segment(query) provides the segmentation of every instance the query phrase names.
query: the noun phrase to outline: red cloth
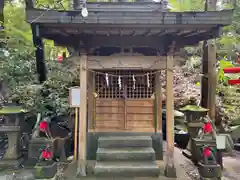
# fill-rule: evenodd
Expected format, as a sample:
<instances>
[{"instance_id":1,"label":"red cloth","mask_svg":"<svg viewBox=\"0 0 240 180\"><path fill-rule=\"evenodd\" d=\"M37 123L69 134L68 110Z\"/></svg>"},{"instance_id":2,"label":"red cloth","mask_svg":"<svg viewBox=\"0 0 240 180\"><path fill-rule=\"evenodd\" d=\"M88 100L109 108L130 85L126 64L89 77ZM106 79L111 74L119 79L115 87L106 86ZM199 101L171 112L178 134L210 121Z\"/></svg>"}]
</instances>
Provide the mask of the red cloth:
<instances>
[{"instance_id":1,"label":"red cloth","mask_svg":"<svg viewBox=\"0 0 240 180\"><path fill-rule=\"evenodd\" d=\"M51 159L52 155L52 153L48 150L43 150L42 153L42 158L47 159Z\"/></svg>"},{"instance_id":2,"label":"red cloth","mask_svg":"<svg viewBox=\"0 0 240 180\"><path fill-rule=\"evenodd\" d=\"M42 121L39 126L40 131L45 132L47 131L48 127L48 122L44 121Z\"/></svg>"},{"instance_id":3,"label":"red cloth","mask_svg":"<svg viewBox=\"0 0 240 180\"><path fill-rule=\"evenodd\" d=\"M240 73L240 67L228 67L230 68L224 68L223 71L224 69L224 73Z\"/></svg>"},{"instance_id":4,"label":"red cloth","mask_svg":"<svg viewBox=\"0 0 240 180\"><path fill-rule=\"evenodd\" d=\"M203 129L204 133L212 133L213 130L212 125L210 122L208 122L204 124Z\"/></svg>"},{"instance_id":5,"label":"red cloth","mask_svg":"<svg viewBox=\"0 0 240 180\"><path fill-rule=\"evenodd\" d=\"M204 156L208 158L210 157L212 153L210 148L206 147L208 148L204 148L203 153Z\"/></svg>"},{"instance_id":6,"label":"red cloth","mask_svg":"<svg viewBox=\"0 0 240 180\"><path fill-rule=\"evenodd\" d=\"M58 54L57 59L59 62L63 61L63 56L59 55Z\"/></svg>"},{"instance_id":7,"label":"red cloth","mask_svg":"<svg viewBox=\"0 0 240 180\"><path fill-rule=\"evenodd\" d=\"M236 85L240 84L240 79L230 79L232 80L228 80L228 84L231 85Z\"/></svg>"}]
</instances>

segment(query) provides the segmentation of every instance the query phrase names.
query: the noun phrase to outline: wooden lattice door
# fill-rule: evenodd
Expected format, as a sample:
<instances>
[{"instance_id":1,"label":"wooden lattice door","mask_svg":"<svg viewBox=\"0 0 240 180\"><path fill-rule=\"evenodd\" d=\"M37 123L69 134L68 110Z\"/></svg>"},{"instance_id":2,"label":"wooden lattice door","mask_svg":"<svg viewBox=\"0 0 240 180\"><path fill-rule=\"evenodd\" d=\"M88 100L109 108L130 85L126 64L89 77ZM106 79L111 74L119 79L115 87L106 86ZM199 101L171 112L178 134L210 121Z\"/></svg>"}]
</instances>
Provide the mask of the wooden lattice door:
<instances>
[{"instance_id":1,"label":"wooden lattice door","mask_svg":"<svg viewBox=\"0 0 240 180\"><path fill-rule=\"evenodd\" d=\"M95 128L100 129L104 131L154 131L154 94L154 77L152 72L138 71L122 71L108 71L108 82L106 79L106 75L102 72L97 73L95 78L97 99L96 98ZM119 78L121 79L121 83L119 83Z\"/></svg>"}]
</instances>

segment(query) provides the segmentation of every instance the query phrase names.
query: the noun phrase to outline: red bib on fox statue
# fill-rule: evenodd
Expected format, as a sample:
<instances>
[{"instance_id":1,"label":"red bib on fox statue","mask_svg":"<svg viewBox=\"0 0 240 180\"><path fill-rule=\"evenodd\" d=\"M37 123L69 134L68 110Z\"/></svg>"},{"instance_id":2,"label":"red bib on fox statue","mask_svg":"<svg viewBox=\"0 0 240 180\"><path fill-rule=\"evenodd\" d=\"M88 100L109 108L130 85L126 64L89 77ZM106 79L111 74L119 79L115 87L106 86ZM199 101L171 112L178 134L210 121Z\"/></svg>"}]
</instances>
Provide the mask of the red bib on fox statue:
<instances>
[{"instance_id":1,"label":"red bib on fox statue","mask_svg":"<svg viewBox=\"0 0 240 180\"><path fill-rule=\"evenodd\" d=\"M42 158L46 160L48 160L52 159L52 152L46 149L42 151Z\"/></svg>"},{"instance_id":2,"label":"red bib on fox statue","mask_svg":"<svg viewBox=\"0 0 240 180\"><path fill-rule=\"evenodd\" d=\"M48 122L44 121L42 121L39 126L40 131L43 132L47 132L48 128Z\"/></svg>"},{"instance_id":3,"label":"red bib on fox statue","mask_svg":"<svg viewBox=\"0 0 240 180\"><path fill-rule=\"evenodd\" d=\"M213 131L212 125L211 122L206 122L205 124L204 122L203 129L204 133L212 133Z\"/></svg>"},{"instance_id":4,"label":"red bib on fox statue","mask_svg":"<svg viewBox=\"0 0 240 180\"><path fill-rule=\"evenodd\" d=\"M203 149L203 155L208 158L212 155L212 152L210 148L207 147Z\"/></svg>"}]
</instances>

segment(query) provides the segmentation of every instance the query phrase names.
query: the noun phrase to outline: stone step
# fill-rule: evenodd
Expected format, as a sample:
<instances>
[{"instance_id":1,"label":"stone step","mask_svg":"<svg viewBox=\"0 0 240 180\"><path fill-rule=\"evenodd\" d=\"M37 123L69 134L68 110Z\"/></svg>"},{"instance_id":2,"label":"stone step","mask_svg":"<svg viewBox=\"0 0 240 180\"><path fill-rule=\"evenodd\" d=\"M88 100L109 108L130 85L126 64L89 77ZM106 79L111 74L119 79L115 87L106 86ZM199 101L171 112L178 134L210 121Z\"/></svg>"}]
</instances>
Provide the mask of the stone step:
<instances>
[{"instance_id":1,"label":"stone step","mask_svg":"<svg viewBox=\"0 0 240 180\"><path fill-rule=\"evenodd\" d=\"M155 159L155 152L153 148L148 147L146 148L117 148L119 149L111 148L98 148L97 153L97 160L100 161L154 161Z\"/></svg>"},{"instance_id":2,"label":"stone step","mask_svg":"<svg viewBox=\"0 0 240 180\"><path fill-rule=\"evenodd\" d=\"M94 173L97 177L143 177L158 177L160 173L160 170L157 165L154 161L150 162L120 162L114 161L116 162L96 162Z\"/></svg>"},{"instance_id":3,"label":"stone step","mask_svg":"<svg viewBox=\"0 0 240 180\"><path fill-rule=\"evenodd\" d=\"M137 147L152 147L152 138L149 136L110 136L108 137L99 137L98 142L98 148L114 148Z\"/></svg>"}]
</instances>

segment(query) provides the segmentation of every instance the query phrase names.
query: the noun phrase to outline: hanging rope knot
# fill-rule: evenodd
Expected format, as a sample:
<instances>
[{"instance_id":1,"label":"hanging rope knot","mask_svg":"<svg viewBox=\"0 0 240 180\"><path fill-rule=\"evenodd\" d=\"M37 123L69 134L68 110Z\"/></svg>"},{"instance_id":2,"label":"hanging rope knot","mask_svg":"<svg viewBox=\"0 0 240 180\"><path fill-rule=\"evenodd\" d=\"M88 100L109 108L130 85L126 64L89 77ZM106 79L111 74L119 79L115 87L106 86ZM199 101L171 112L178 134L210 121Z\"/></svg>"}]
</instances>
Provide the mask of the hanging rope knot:
<instances>
[{"instance_id":1,"label":"hanging rope knot","mask_svg":"<svg viewBox=\"0 0 240 180\"><path fill-rule=\"evenodd\" d=\"M134 73L132 77L133 83L133 88L135 91L136 87L136 81Z\"/></svg>"},{"instance_id":2,"label":"hanging rope knot","mask_svg":"<svg viewBox=\"0 0 240 180\"><path fill-rule=\"evenodd\" d=\"M106 73L105 76L107 86L109 86L109 82L108 73Z\"/></svg>"},{"instance_id":3,"label":"hanging rope knot","mask_svg":"<svg viewBox=\"0 0 240 180\"><path fill-rule=\"evenodd\" d=\"M118 76L118 82L119 88L120 90L122 86L121 82L122 84L121 80L121 76Z\"/></svg>"},{"instance_id":4,"label":"hanging rope knot","mask_svg":"<svg viewBox=\"0 0 240 180\"><path fill-rule=\"evenodd\" d=\"M150 85L149 73L147 73L147 86L149 89Z\"/></svg>"}]
</instances>

